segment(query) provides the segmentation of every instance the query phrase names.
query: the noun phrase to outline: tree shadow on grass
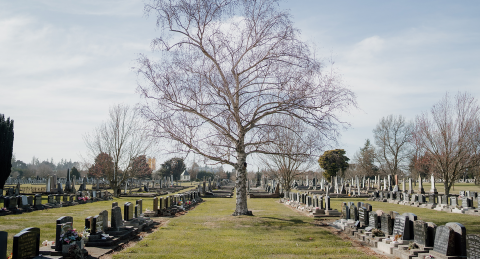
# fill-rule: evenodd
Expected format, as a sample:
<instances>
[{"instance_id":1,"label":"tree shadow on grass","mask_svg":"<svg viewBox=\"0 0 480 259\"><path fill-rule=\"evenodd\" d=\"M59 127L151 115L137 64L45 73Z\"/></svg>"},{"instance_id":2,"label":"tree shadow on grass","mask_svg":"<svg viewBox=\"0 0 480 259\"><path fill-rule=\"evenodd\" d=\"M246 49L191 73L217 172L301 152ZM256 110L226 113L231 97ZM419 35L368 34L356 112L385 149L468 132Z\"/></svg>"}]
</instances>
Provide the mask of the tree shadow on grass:
<instances>
[{"instance_id":1,"label":"tree shadow on grass","mask_svg":"<svg viewBox=\"0 0 480 259\"><path fill-rule=\"evenodd\" d=\"M308 223L303 220L299 219L289 219L274 217L260 217L258 218L264 219L275 220L282 221L287 223L291 223L291 225L300 224L306 224ZM264 224L273 225L277 225L281 222L268 221L264 221L266 222L261 222Z\"/></svg>"}]
</instances>

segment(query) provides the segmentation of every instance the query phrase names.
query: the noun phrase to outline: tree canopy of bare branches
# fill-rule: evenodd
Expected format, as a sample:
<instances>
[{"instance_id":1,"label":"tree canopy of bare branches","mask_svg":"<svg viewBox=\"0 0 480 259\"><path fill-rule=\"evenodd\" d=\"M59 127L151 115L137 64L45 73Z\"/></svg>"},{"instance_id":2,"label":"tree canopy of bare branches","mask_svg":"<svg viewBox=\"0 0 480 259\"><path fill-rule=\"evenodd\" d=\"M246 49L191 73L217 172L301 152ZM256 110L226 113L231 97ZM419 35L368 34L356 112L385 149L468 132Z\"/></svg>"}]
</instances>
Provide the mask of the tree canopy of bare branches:
<instances>
[{"instance_id":1,"label":"tree canopy of bare branches","mask_svg":"<svg viewBox=\"0 0 480 259\"><path fill-rule=\"evenodd\" d=\"M376 154L376 158L380 165L380 170L387 174L399 174L408 168L408 164L412 149L411 144L412 137L414 126L412 122L407 122L404 116L400 115L396 116L390 115L381 119L374 130L373 130L375 142L377 146Z\"/></svg>"},{"instance_id":2,"label":"tree canopy of bare branches","mask_svg":"<svg viewBox=\"0 0 480 259\"><path fill-rule=\"evenodd\" d=\"M443 99L432 107L429 114L424 113L416 117L415 142L421 150L428 154L435 168L440 174L444 182L445 193L447 196L454 182L465 170L474 169L480 166L480 121L480 107L474 97L467 93L459 93L452 99L448 92Z\"/></svg>"},{"instance_id":3,"label":"tree canopy of bare branches","mask_svg":"<svg viewBox=\"0 0 480 259\"><path fill-rule=\"evenodd\" d=\"M301 119L306 126L315 128L327 137L334 137L338 134L337 127L342 124L336 113L346 111L352 105L356 106L354 94L340 82L340 77L332 70L326 70L323 63L316 58L307 45L299 39L299 31L293 27L289 13L279 10L277 0L254 0L250 1L236 0L171 0L167 1L155 0L145 6L147 13L156 15L160 36L153 40L153 47L162 56L158 62L143 55L139 57L139 92L143 98L142 115L153 124L152 132L156 137L171 140L175 145L176 151L194 152L218 163L232 165L236 170L236 209L233 215L249 215L246 192L246 157L254 153L272 153L265 147L272 143L280 141L272 133L280 126L273 124L273 115Z\"/></svg>"},{"instance_id":4,"label":"tree canopy of bare branches","mask_svg":"<svg viewBox=\"0 0 480 259\"><path fill-rule=\"evenodd\" d=\"M273 143L265 148L271 153L260 156L262 162L272 171L276 171L281 184L286 191L290 191L292 182L295 178L311 168L315 163L314 157L321 149L325 145L322 141L321 134L317 131L303 125L300 120L292 119L288 119L277 122L283 126L272 132L272 138L281 140L281 143Z\"/></svg>"},{"instance_id":5,"label":"tree canopy of bare branches","mask_svg":"<svg viewBox=\"0 0 480 259\"><path fill-rule=\"evenodd\" d=\"M106 178L110 181L110 185L116 195L121 185L125 183L127 179L134 177L132 167L136 159L140 156L146 154L152 144L145 131L141 128L143 124L140 122L138 112L127 105L118 104L110 108L109 113L109 119L98 127L92 132L84 135L84 140L89 152L89 156L91 160L95 159L99 154L104 153L113 159L113 168L106 167Z\"/></svg>"}]
</instances>

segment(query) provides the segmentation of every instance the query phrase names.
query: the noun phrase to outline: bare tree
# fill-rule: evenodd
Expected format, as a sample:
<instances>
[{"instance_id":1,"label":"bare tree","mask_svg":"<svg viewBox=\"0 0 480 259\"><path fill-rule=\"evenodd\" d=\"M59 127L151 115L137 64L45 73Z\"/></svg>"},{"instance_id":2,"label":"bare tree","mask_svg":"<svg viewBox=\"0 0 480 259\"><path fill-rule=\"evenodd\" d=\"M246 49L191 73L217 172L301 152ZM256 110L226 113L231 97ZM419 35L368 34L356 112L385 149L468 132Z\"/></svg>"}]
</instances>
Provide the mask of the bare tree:
<instances>
[{"instance_id":1,"label":"bare tree","mask_svg":"<svg viewBox=\"0 0 480 259\"><path fill-rule=\"evenodd\" d=\"M424 113L416 118L415 140L421 149L430 156L436 171L440 173L444 182L445 193L447 196L456 179L466 170L474 169L480 166L480 124L479 120L480 116L480 107L474 97L467 93L458 93L452 101L448 92L443 99L432 107L430 114Z\"/></svg>"},{"instance_id":2,"label":"bare tree","mask_svg":"<svg viewBox=\"0 0 480 259\"><path fill-rule=\"evenodd\" d=\"M303 125L301 120L295 119L287 119L275 123L282 126L277 128L272 134L273 138L281 141L278 143L273 143L264 148L270 153L259 156L263 163L272 171L277 172L277 177L285 190L290 191L293 180L298 176L304 174L316 164L315 157L325 145L319 132Z\"/></svg>"},{"instance_id":3,"label":"bare tree","mask_svg":"<svg viewBox=\"0 0 480 259\"><path fill-rule=\"evenodd\" d=\"M110 182L110 186L114 191L116 197L121 186L128 179L133 176L132 167L136 158L146 154L152 143L145 132L142 128L142 124L140 120L138 112L127 105L118 104L110 108L109 113L109 120L103 123L91 133L84 134L84 141L89 151L89 156L92 162L100 153L105 153L113 159L113 168L106 171L107 178Z\"/></svg>"},{"instance_id":4,"label":"bare tree","mask_svg":"<svg viewBox=\"0 0 480 259\"><path fill-rule=\"evenodd\" d=\"M380 165L380 170L387 174L395 175L407 170L412 148L411 143L414 126L412 122L406 122L405 117L401 115L396 116L391 115L382 118L373 131L376 145L377 145L376 158Z\"/></svg>"},{"instance_id":5,"label":"bare tree","mask_svg":"<svg viewBox=\"0 0 480 259\"><path fill-rule=\"evenodd\" d=\"M336 114L347 110L350 105L356 105L354 94L340 83L339 78L333 70L324 71L324 64L315 58L306 44L299 40L299 32L293 26L288 13L278 10L278 0L254 0L250 1L236 0L176 0L164 1L156 0L145 6L147 13L156 13L157 25L162 33L153 43L154 48L160 51L162 58L159 62L144 56L139 57L139 91L144 98L142 113L153 125L152 133L157 137L172 140L176 145L176 151L193 152L216 162L233 166L236 170L236 209L233 215L249 215L246 192L246 158L252 153L272 153L264 147L280 140L274 138L272 132L279 126L271 123L273 115L298 118L310 127L316 128L327 137L334 137L338 134L337 128L341 123Z\"/></svg>"}]
</instances>

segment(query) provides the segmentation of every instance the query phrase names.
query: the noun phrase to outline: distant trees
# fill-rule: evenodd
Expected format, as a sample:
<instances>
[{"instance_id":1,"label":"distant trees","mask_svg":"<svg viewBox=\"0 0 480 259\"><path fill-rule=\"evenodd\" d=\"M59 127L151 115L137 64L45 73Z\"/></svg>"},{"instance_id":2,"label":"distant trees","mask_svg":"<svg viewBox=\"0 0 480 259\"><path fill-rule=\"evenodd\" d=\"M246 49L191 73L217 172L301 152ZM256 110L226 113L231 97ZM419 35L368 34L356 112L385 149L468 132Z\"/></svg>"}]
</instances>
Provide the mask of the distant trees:
<instances>
[{"instance_id":1,"label":"distant trees","mask_svg":"<svg viewBox=\"0 0 480 259\"><path fill-rule=\"evenodd\" d=\"M349 167L348 161L350 160L346 155L345 157L346 152L342 149L337 149L333 150L328 150L323 153L318 160L320 167L325 170L323 174L326 179L330 180L332 176L336 176L338 171L342 173Z\"/></svg>"},{"instance_id":2,"label":"distant trees","mask_svg":"<svg viewBox=\"0 0 480 259\"><path fill-rule=\"evenodd\" d=\"M143 123L139 120L140 117L136 110L131 108L127 105L117 104L110 108L109 113L109 119L104 122L91 133L84 135L84 141L87 147L91 160L95 159L95 163L97 163L96 158L101 155L105 165L88 171L90 174L99 175L101 171L102 174L106 173L105 178L109 179L110 185L117 197L121 185L125 183L132 176L132 167L136 158L147 153L153 142L151 140L143 129ZM114 165L110 169L110 160Z\"/></svg>"},{"instance_id":3,"label":"distant trees","mask_svg":"<svg viewBox=\"0 0 480 259\"><path fill-rule=\"evenodd\" d=\"M416 126L414 135L415 141L420 150L424 152L430 156L436 170L441 176L444 182L445 194L448 195L453 184L456 179L467 170L476 170L480 165L480 107L474 97L467 93L457 93L453 98L447 93L442 100L433 106L429 113L423 113L416 118Z\"/></svg>"},{"instance_id":4,"label":"distant trees","mask_svg":"<svg viewBox=\"0 0 480 259\"><path fill-rule=\"evenodd\" d=\"M108 154L104 152L98 154L94 161L94 163L88 170L88 177L91 177L99 179L100 178L108 178L108 175L113 175L114 165L113 158Z\"/></svg>"},{"instance_id":5,"label":"distant trees","mask_svg":"<svg viewBox=\"0 0 480 259\"><path fill-rule=\"evenodd\" d=\"M9 118L5 119L5 116L2 114L0 114L0 189L4 189L5 182L9 176L11 172L12 164L13 146L14 138L14 121Z\"/></svg>"},{"instance_id":6,"label":"distant trees","mask_svg":"<svg viewBox=\"0 0 480 259\"><path fill-rule=\"evenodd\" d=\"M286 191L290 191L294 179L308 170L315 164L314 155L323 147L322 135L316 130L312 130L308 127L305 127L300 120L290 119L280 119L276 123L283 126L271 133L273 138L281 140L279 143L273 143L266 148L270 154L260 156L262 162L272 171L276 172L276 178L280 179L280 183Z\"/></svg>"},{"instance_id":7,"label":"distant trees","mask_svg":"<svg viewBox=\"0 0 480 259\"><path fill-rule=\"evenodd\" d=\"M205 178L207 181L210 177L212 180L215 176L215 174L211 172L203 171L199 171L197 175L197 179L201 181Z\"/></svg>"},{"instance_id":8,"label":"distant trees","mask_svg":"<svg viewBox=\"0 0 480 259\"><path fill-rule=\"evenodd\" d=\"M182 172L186 169L186 166L183 158L176 157L168 160L163 163L159 171L161 177L165 177L173 175L174 180L176 180L180 179L180 176Z\"/></svg>"},{"instance_id":9,"label":"distant trees","mask_svg":"<svg viewBox=\"0 0 480 259\"><path fill-rule=\"evenodd\" d=\"M403 171L408 169L408 165L412 150L412 146L411 144L414 125L412 122L407 122L404 116L400 115L396 116L391 115L381 118L375 129L373 130L376 147L376 158L380 165L380 170L387 174L393 175L402 173Z\"/></svg>"},{"instance_id":10,"label":"distant trees","mask_svg":"<svg viewBox=\"0 0 480 259\"><path fill-rule=\"evenodd\" d=\"M81 178L81 174L80 173L76 167L72 167L70 171L72 179L74 178L72 177L76 177L76 179L80 179Z\"/></svg>"},{"instance_id":11,"label":"distant trees","mask_svg":"<svg viewBox=\"0 0 480 259\"><path fill-rule=\"evenodd\" d=\"M151 179L152 177L152 169L148 166L146 155L142 155L135 158L133 158L133 163L131 169L131 175L135 176L136 178L147 179Z\"/></svg>"},{"instance_id":12,"label":"distant trees","mask_svg":"<svg viewBox=\"0 0 480 259\"><path fill-rule=\"evenodd\" d=\"M355 153L353 161L354 161L357 174L365 175L368 176L372 176L377 174L379 170L377 166L375 164L375 149L372 144L371 144L369 139L368 138L365 142L364 147L360 148L360 150Z\"/></svg>"}]
</instances>

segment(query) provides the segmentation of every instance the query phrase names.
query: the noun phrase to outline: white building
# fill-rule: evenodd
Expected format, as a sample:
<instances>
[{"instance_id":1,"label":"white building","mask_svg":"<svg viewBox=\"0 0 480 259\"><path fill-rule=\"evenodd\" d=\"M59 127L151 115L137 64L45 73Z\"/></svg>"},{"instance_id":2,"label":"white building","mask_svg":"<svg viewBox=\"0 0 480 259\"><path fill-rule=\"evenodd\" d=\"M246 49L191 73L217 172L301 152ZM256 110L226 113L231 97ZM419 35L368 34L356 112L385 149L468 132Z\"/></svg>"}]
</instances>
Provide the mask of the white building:
<instances>
[{"instance_id":1,"label":"white building","mask_svg":"<svg viewBox=\"0 0 480 259\"><path fill-rule=\"evenodd\" d=\"M180 176L180 181L190 181L190 174L186 171L188 170L184 170L182 174Z\"/></svg>"}]
</instances>

